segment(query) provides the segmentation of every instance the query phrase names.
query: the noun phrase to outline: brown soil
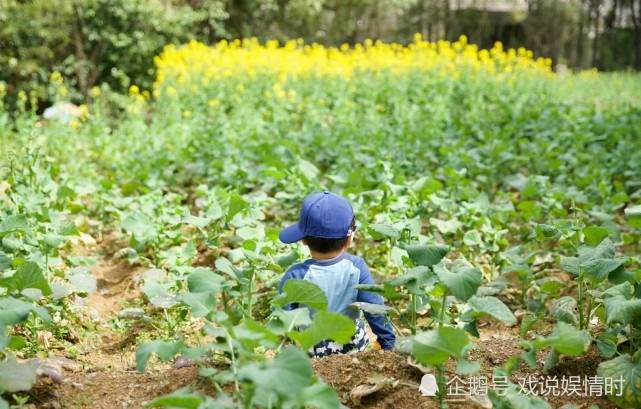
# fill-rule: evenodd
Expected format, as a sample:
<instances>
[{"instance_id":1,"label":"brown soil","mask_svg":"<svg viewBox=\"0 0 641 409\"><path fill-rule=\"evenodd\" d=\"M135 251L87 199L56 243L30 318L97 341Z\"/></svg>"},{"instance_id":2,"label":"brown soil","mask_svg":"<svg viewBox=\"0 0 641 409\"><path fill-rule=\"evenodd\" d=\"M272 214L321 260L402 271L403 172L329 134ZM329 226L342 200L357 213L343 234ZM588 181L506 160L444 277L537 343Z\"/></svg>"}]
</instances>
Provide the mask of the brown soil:
<instances>
[{"instance_id":1,"label":"brown soil","mask_svg":"<svg viewBox=\"0 0 641 409\"><path fill-rule=\"evenodd\" d=\"M66 370L63 383L57 384L46 378L41 378L30 393L32 403L38 408L68 408L72 409L87 408L108 409L117 408L139 408L154 398L193 383L198 377L197 368L193 367L175 369L165 365L160 365L144 374L138 373L135 368L135 349L140 328L134 324L124 335L113 331L109 323L126 304L141 296L137 284L137 278L144 269L138 266L131 266L125 261L115 259L109 254L101 257L99 262L90 270L97 280L97 290L89 296L85 303L87 319L92 319L96 327L95 331L97 336L88 336L76 346L79 352L75 359L77 364L73 371ZM87 254L96 254L92 251L82 251ZM108 247L107 252L113 253Z\"/></svg>"},{"instance_id":2,"label":"brown soil","mask_svg":"<svg viewBox=\"0 0 641 409\"><path fill-rule=\"evenodd\" d=\"M35 408L65 408L69 409L90 408L102 409L125 408L139 408L154 398L185 386L191 386L200 390L212 391L199 379L196 367L175 369L169 365L152 364L146 374L140 374L135 369L135 350L139 328L133 327L125 334L115 333L107 323L130 301L140 296L135 277L142 271L142 267L133 267L123 261L118 261L107 255L91 270L98 280L98 289L86 302L96 324L97 337L86 336L77 346L79 353L74 360L79 364L72 370L66 370L64 382L56 384L47 378L41 378L30 394ZM353 408L439 408L436 398L422 396L418 389L423 372L408 363L408 357L394 352L369 350L355 355L337 355L313 360L313 366L318 376L337 390L343 404ZM520 353L518 329L496 326L488 322L480 325L481 338L475 341L476 346L470 353L470 360L481 362L482 374L491 380L493 368L503 365L509 358ZM600 360L597 350L593 350L585 356L577 358L564 358L548 376L593 376ZM549 397L548 400L554 409L574 402L580 408L586 408L591 404L598 404L601 409L615 408L606 398L593 397L587 398ZM360 385L369 386L377 382L385 385L375 392L358 398L349 395ZM540 368L533 370L523 364L512 377L544 376ZM451 408L473 408L482 406L468 399L448 402ZM545 357L542 352L538 358L541 363Z\"/></svg>"},{"instance_id":3,"label":"brown soil","mask_svg":"<svg viewBox=\"0 0 641 409\"><path fill-rule=\"evenodd\" d=\"M115 317L124 304L140 296L139 291L132 278L142 271L142 268L130 266L126 261L120 261L106 260L92 268L92 274L97 278L97 290L88 297L87 306L97 312L99 320L103 322Z\"/></svg>"},{"instance_id":4,"label":"brown soil","mask_svg":"<svg viewBox=\"0 0 641 409\"><path fill-rule=\"evenodd\" d=\"M203 390L203 381L198 376L196 367L176 369L163 365L152 365L152 370L144 374L137 373L133 367L133 355L99 354L93 359L95 366L87 366L75 372L66 372L65 383L55 384L43 378L32 392L33 400L37 408L138 408L156 397L186 386ZM342 403L352 408L404 408L435 409L439 407L435 398L421 396L418 388L423 372L408 363L408 357L395 352L369 350L362 353L350 355L336 355L313 360L313 366L318 376L337 390ZM481 362L483 375L491 379L491 368L504 364L507 359L519 353L518 338L487 337L470 352L470 359ZM591 351L587 356L576 358L564 358L548 376L593 376L600 359L597 351ZM591 404L596 404L602 409L615 409L614 405L603 397L577 398L563 396L547 398L554 409L573 402L580 408L586 408ZM387 386L369 395L356 399L349 395L358 386L387 380ZM468 399L449 399L450 408L481 408L482 406ZM523 365L514 375L512 381L517 382L519 377L544 376L540 370L533 370ZM448 376L455 375L449 371Z\"/></svg>"},{"instance_id":5,"label":"brown soil","mask_svg":"<svg viewBox=\"0 0 641 409\"><path fill-rule=\"evenodd\" d=\"M343 404L352 407L379 409L388 408L439 408L436 398L422 396L418 389L423 372L408 363L407 357L394 352L370 350L362 353L351 355L338 355L315 359L313 364L318 376L337 390ZM502 365L511 357L522 352L519 347L520 339L507 331L494 334L482 333L481 340L477 340L476 346L470 353L470 359L481 364L481 371L480 375L492 380L492 369ZM576 358L563 358L550 374L543 374L541 365L536 369L531 369L524 364L513 374L512 381L518 384L519 379L535 376L555 376L559 379L564 376L593 376L601 359L597 351L593 349L586 355ZM546 398L553 408L559 408L568 404L575 404L579 408L586 408L595 403L602 409L613 409L617 408L605 397L580 397L559 396ZM350 392L360 385L381 381L382 377L399 381L395 386L391 385L358 400L351 397ZM482 408L480 403L465 399L448 399L449 406L453 408ZM454 377L453 365L448 365L448 377ZM540 353L539 362L544 361L545 353Z\"/></svg>"},{"instance_id":6,"label":"brown soil","mask_svg":"<svg viewBox=\"0 0 641 409\"><path fill-rule=\"evenodd\" d=\"M196 367L190 367L141 374L134 370L99 370L95 372L87 371L67 375L64 383L59 385L53 384L47 380L41 380L31 392L34 402L38 408L67 408L72 409L86 408L103 409L126 408L140 408L154 398L191 384L196 380L198 375Z\"/></svg>"},{"instance_id":7,"label":"brown soil","mask_svg":"<svg viewBox=\"0 0 641 409\"><path fill-rule=\"evenodd\" d=\"M365 352L351 355L335 355L313 360L313 365L316 372L319 377L336 389L342 402L349 407L355 407L356 401L350 398L350 392L358 386L378 377L391 378L401 382L396 386L390 386L360 399L360 408L439 408L433 399L424 397L419 393L418 388L422 374L419 370L407 364L406 357L393 352L369 350Z\"/></svg>"}]
</instances>

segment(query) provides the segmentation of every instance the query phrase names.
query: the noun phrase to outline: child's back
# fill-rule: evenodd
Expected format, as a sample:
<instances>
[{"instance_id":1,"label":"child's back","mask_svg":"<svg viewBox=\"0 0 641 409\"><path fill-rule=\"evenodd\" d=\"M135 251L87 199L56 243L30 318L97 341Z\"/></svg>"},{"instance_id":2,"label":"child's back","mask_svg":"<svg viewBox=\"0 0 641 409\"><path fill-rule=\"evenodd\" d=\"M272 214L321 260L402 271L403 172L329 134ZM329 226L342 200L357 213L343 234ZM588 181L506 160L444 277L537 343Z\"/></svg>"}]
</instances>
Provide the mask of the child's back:
<instances>
[{"instance_id":1,"label":"child's back","mask_svg":"<svg viewBox=\"0 0 641 409\"><path fill-rule=\"evenodd\" d=\"M343 346L330 341L325 341L313 348L316 356L337 353L344 353L356 350L363 350L368 344L363 322L359 318L360 312L349 305L356 301L378 304L383 304L382 298L376 294L358 290L354 287L358 284L375 284L364 260L358 257L345 252L351 243L355 226L353 213L350 205L343 197L327 192L309 195L303 203L299 222L282 231L280 237L283 242L290 243L302 240L310 249L312 258L290 267L280 283L280 291L288 279L302 279L310 281L322 289L328 299L328 310L346 315L354 320L358 330L351 342ZM395 341L395 335L385 317L372 315L365 313L365 317L382 348L391 350ZM287 308L297 308L295 304Z\"/></svg>"}]
</instances>

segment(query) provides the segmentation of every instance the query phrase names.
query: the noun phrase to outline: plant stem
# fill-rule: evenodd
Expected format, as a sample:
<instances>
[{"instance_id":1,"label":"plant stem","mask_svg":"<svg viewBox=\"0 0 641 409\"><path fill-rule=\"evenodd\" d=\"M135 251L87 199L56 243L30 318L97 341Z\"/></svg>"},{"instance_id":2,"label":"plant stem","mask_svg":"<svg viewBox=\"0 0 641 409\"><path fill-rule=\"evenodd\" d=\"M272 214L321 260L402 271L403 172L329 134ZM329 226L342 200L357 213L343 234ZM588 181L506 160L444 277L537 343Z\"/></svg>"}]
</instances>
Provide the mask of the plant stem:
<instances>
[{"instance_id":1,"label":"plant stem","mask_svg":"<svg viewBox=\"0 0 641 409\"><path fill-rule=\"evenodd\" d=\"M447 293L444 293L442 300L439 322L439 328L443 326L444 324L445 313L447 297Z\"/></svg>"},{"instance_id":2,"label":"plant stem","mask_svg":"<svg viewBox=\"0 0 641 409\"><path fill-rule=\"evenodd\" d=\"M592 313L591 308L592 310L592 297L589 296L589 294L587 294L587 307L586 309L587 315L585 318L585 328L587 329L589 326Z\"/></svg>"},{"instance_id":3,"label":"plant stem","mask_svg":"<svg viewBox=\"0 0 641 409\"><path fill-rule=\"evenodd\" d=\"M578 280L578 301L579 323L579 329L584 329L584 307L583 303L584 301L583 299L584 295L583 282L583 278L580 270Z\"/></svg>"},{"instance_id":4,"label":"plant stem","mask_svg":"<svg viewBox=\"0 0 641 409\"><path fill-rule=\"evenodd\" d=\"M411 294L411 322L410 324L412 336L416 334L416 324L417 320L416 313L416 306L417 308L416 298L417 298L415 294Z\"/></svg>"},{"instance_id":5,"label":"plant stem","mask_svg":"<svg viewBox=\"0 0 641 409\"><path fill-rule=\"evenodd\" d=\"M231 367L232 371L234 375L234 385L236 394L240 394L240 390L238 380L236 361L234 349L233 345L231 341L231 335L225 327L222 328L224 329L226 336L226 340L230 351L232 364Z\"/></svg>"},{"instance_id":6,"label":"plant stem","mask_svg":"<svg viewBox=\"0 0 641 409\"><path fill-rule=\"evenodd\" d=\"M253 282L255 273L253 271L249 277L249 281L247 293L247 303L246 316L251 319L252 317L253 286Z\"/></svg>"},{"instance_id":7,"label":"plant stem","mask_svg":"<svg viewBox=\"0 0 641 409\"><path fill-rule=\"evenodd\" d=\"M444 365L440 364L436 366L438 391L437 396L438 394L439 407L443 409L448 407L444 400L445 398L445 388L446 386L443 366Z\"/></svg>"}]
</instances>

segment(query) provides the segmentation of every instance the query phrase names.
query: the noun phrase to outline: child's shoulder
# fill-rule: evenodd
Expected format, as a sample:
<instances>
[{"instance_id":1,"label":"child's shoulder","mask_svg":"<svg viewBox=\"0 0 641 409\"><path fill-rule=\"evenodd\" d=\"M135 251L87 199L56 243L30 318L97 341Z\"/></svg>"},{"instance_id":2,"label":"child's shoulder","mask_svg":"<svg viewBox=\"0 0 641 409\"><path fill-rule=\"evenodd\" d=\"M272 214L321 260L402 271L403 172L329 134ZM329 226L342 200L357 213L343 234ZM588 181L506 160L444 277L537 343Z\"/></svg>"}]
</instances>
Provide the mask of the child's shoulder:
<instances>
[{"instance_id":1,"label":"child's shoulder","mask_svg":"<svg viewBox=\"0 0 641 409\"><path fill-rule=\"evenodd\" d=\"M303 275L306 273L309 268L309 260L305 260L305 261L295 263L291 265L287 268L286 274L290 276L294 276Z\"/></svg>"},{"instance_id":2,"label":"child's shoulder","mask_svg":"<svg viewBox=\"0 0 641 409\"><path fill-rule=\"evenodd\" d=\"M365 261L362 257L349 253L345 253L344 255L345 259L349 260L352 264L360 269L366 268L367 266L366 262Z\"/></svg>"}]
</instances>

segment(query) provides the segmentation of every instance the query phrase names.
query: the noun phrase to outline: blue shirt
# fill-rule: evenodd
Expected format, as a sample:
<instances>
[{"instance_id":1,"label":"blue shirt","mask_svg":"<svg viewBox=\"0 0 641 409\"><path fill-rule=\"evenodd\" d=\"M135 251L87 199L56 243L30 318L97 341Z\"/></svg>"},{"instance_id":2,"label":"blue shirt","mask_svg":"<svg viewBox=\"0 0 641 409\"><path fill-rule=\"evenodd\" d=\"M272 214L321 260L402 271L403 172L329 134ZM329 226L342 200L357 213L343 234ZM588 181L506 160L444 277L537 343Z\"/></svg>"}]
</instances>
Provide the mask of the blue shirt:
<instances>
[{"instance_id":1,"label":"blue shirt","mask_svg":"<svg viewBox=\"0 0 641 409\"><path fill-rule=\"evenodd\" d=\"M355 301L376 304L384 304L381 296L374 293L358 290L353 287L357 284L375 284L367 266L362 258L346 253L335 258L326 260L319 260L309 259L303 262L291 266L280 281L279 292L282 292L283 284L290 279L302 279L307 280L315 284L323 290L327 298L329 311L341 313L353 319L358 318L358 312L348 306ZM391 349L395 342L395 334L385 316L365 313L364 315L382 348Z\"/></svg>"}]
</instances>

